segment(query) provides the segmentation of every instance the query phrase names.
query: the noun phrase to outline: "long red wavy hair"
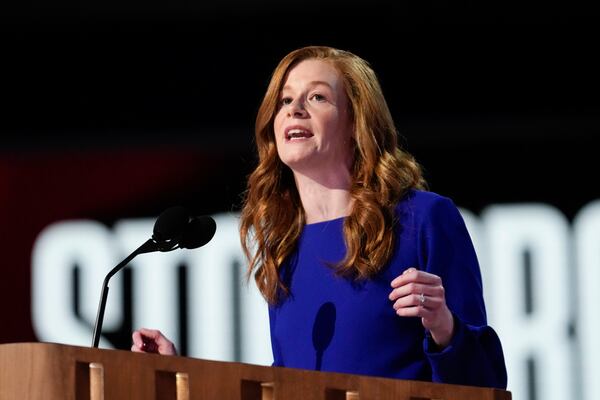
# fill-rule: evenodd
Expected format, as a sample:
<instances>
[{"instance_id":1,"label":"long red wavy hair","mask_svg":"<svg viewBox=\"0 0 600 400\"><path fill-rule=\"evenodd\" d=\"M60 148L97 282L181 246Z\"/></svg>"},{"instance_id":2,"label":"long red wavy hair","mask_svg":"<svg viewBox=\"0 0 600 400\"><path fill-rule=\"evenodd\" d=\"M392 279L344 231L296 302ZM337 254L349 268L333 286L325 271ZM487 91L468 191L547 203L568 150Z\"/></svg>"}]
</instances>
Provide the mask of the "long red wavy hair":
<instances>
[{"instance_id":1,"label":"long red wavy hair","mask_svg":"<svg viewBox=\"0 0 600 400\"><path fill-rule=\"evenodd\" d=\"M291 170L280 160L276 147L273 124L281 91L289 71L302 60L317 59L331 63L341 75L350 106L350 114L354 124L354 144L350 194L354 202L351 213L344 221L344 237L347 250L345 258L336 265L338 274L358 279L365 279L377 273L390 258L394 245L394 207L409 188L424 188L425 184L420 167L412 156L399 147L395 125L375 73L366 61L349 52L328 47L310 46L293 51L284 57L275 69L256 118L255 137L259 160L258 165L249 177L240 222L240 235L242 247L249 261L248 274L254 274L258 288L269 303L275 303L289 291L280 278L279 269L295 248L305 222L304 212Z\"/></svg>"}]
</instances>

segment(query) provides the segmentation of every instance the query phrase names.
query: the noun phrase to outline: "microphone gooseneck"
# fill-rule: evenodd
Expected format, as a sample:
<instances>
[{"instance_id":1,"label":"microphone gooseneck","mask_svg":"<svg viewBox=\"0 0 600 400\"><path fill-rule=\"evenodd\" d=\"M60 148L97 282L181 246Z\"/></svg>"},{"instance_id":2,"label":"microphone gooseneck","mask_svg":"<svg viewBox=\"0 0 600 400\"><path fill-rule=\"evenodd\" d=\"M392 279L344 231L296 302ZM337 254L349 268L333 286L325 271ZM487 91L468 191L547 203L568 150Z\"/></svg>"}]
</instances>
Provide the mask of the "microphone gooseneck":
<instances>
[{"instance_id":1,"label":"microphone gooseneck","mask_svg":"<svg viewBox=\"0 0 600 400\"><path fill-rule=\"evenodd\" d=\"M108 283L112 277L138 255L157 251L166 252L179 248L194 249L207 244L212 238L216 231L216 223L210 216L191 217L187 210L179 205L168 209L161 213L155 223L152 238L149 239L116 266L107 274L103 282L97 315L93 333L92 347L98 347L109 289Z\"/></svg>"}]
</instances>

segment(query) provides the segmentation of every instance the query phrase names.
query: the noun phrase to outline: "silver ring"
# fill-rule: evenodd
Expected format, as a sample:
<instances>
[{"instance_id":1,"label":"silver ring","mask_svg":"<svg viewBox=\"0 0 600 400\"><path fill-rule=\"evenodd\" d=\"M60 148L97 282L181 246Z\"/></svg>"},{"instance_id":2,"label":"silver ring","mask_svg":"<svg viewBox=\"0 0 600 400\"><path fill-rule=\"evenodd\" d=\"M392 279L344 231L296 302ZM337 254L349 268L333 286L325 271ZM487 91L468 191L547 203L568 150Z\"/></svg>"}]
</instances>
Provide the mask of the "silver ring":
<instances>
[{"instance_id":1,"label":"silver ring","mask_svg":"<svg viewBox=\"0 0 600 400\"><path fill-rule=\"evenodd\" d=\"M424 306L426 299L424 294L422 292L419 297L419 301L421 306Z\"/></svg>"}]
</instances>

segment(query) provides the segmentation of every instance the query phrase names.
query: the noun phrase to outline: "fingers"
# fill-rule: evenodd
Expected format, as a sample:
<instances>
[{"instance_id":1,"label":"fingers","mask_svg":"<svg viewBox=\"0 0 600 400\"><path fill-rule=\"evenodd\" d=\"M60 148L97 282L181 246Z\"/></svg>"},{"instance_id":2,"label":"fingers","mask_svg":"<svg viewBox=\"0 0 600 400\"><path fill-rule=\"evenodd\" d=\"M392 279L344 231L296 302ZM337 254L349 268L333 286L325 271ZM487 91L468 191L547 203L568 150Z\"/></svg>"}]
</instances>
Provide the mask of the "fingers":
<instances>
[{"instance_id":1,"label":"fingers","mask_svg":"<svg viewBox=\"0 0 600 400\"><path fill-rule=\"evenodd\" d=\"M163 340L167 340L160 331L142 328L133 332L132 336L133 344L132 348L136 348L136 351L150 353L159 353L159 343Z\"/></svg>"},{"instance_id":2,"label":"fingers","mask_svg":"<svg viewBox=\"0 0 600 400\"><path fill-rule=\"evenodd\" d=\"M444 297L444 289L442 285L436 285L416 283L411 282L399 287L392 290L389 295L390 300L394 301L400 298L412 295L418 295L423 294L429 297Z\"/></svg>"},{"instance_id":3,"label":"fingers","mask_svg":"<svg viewBox=\"0 0 600 400\"><path fill-rule=\"evenodd\" d=\"M435 311L444 304L444 300L439 297L432 297L424 295L411 294L400 298L394 302L393 307L399 316L418 316L423 317L426 311Z\"/></svg>"},{"instance_id":4,"label":"fingers","mask_svg":"<svg viewBox=\"0 0 600 400\"><path fill-rule=\"evenodd\" d=\"M420 271L415 268L409 268L391 282L392 290L389 294L389 299L394 302L393 307L397 315L404 317L420 317L427 321L436 321L438 313L446 307L445 302L445 291L440 277L424 271Z\"/></svg>"},{"instance_id":5,"label":"fingers","mask_svg":"<svg viewBox=\"0 0 600 400\"><path fill-rule=\"evenodd\" d=\"M389 297L390 300L394 301L402 297L412 294L424 294L430 297L445 297L444 290L441 278L438 276L424 271L420 271L415 268L409 268L403 272L403 274L395 278L391 283L391 285L394 289L390 292Z\"/></svg>"},{"instance_id":6,"label":"fingers","mask_svg":"<svg viewBox=\"0 0 600 400\"><path fill-rule=\"evenodd\" d=\"M162 337L164 338L163 334L158 330L144 328L140 328L137 332L138 332L143 336L156 340L158 340Z\"/></svg>"},{"instance_id":7,"label":"fingers","mask_svg":"<svg viewBox=\"0 0 600 400\"><path fill-rule=\"evenodd\" d=\"M421 318L423 324L427 329L426 323L430 323L430 321L435 321L438 313L436 310L428 309L424 307L420 306L415 306L413 307L408 307L400 308L396 310L396 314L401 317L417 317Z\"/></svg>"},{"instance_id":8,"label":"fingers","mask_svg":"<svg viewBox=\"0 0 600 400\"><path fill-rule=\"evenodd\" d=\"M392 280L391 285L392 287L396 288L411 282L434 285L441 285L442 281L440 277L436 275L424 271L420 271L415 268L410 267L406 270L399 276Z\"/></svg>"},{"instance_id":9,"label":"fingers","mask_svg":"<svg viewBox=\"0 0 600 400\"><path fill-rule=\"evenodd\" d=\"M420 317L424 328L429 330L435 342L443 347L449 343L453 333L454 321L451 313L446 304L445 290L439 276L412 268L409 268L391 282L392 290L389 295L389 299L394 302L393 307L397 315L401 317Z\"/></svg>"},{"instance_id":10,"label":"fingers","mask_svg":"<svg viewBox=\"0 0 600 400\"><path fill-rule=\"evenodd\" d=\"M164 355L176 355L175 345L159 331L145 328L141 328L133 332L132 337L133 342L131 350L136 352L157 353Z\"/></svg>"},{"instance_id":11,"label":"fingers","mask_svg":"<svg viewBox=\"0 0 600 400\"><path fill-rule=\"evenodd\" d=\"M134 352L144 352L143 350L134 344L131 347L131 351Z\"/></svg>"},{"instance_id":12,"label":"fingers","mask_svg":"<svg viewBox=\"0 0 600 400\"><path fill-rule=\"evenodd\" d=\"M133 332L132 336L132 340L133 342L131 350L134 351L139 352L143 352L142 347L143 349L143 341L142 336L139 330L137 330Z\"/></svg>"},{"instance_id":13,"label":"fingers","mask_svg":"<svg viewBox=\"0 0 600 400\"><path fill-rule=\"evenodd\" d=\"M428 296L424 294L411 294L401 297L394 302L393 307L397 315L401 317L420 317L423 327L429 330L437 343L446 345L449 341L453 330L453 321L450 311L447 306L444 295L438 296Z\"/></svg>"}]
</instances>

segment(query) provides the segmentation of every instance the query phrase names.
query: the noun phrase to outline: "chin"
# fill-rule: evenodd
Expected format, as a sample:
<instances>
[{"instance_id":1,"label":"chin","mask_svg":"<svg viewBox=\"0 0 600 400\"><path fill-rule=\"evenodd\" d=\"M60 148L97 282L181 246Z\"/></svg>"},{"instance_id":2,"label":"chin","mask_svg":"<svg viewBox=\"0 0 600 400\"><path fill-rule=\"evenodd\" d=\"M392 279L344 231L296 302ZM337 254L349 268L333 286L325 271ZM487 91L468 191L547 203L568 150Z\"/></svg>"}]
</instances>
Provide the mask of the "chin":
<instances>
[{"instance_id":1,"label":"chin","mask_svg":"<svg viewBox=\"0 0 600 400\"><path fill-rule=\"evenodd\" d=\"M287 166L293 171L299 171L307 169L305 168L310 168L311 164L314 164L314 162L311 163L311 157L289 157L281 158L282 162Z\"/></svg>"}]
</instances>

